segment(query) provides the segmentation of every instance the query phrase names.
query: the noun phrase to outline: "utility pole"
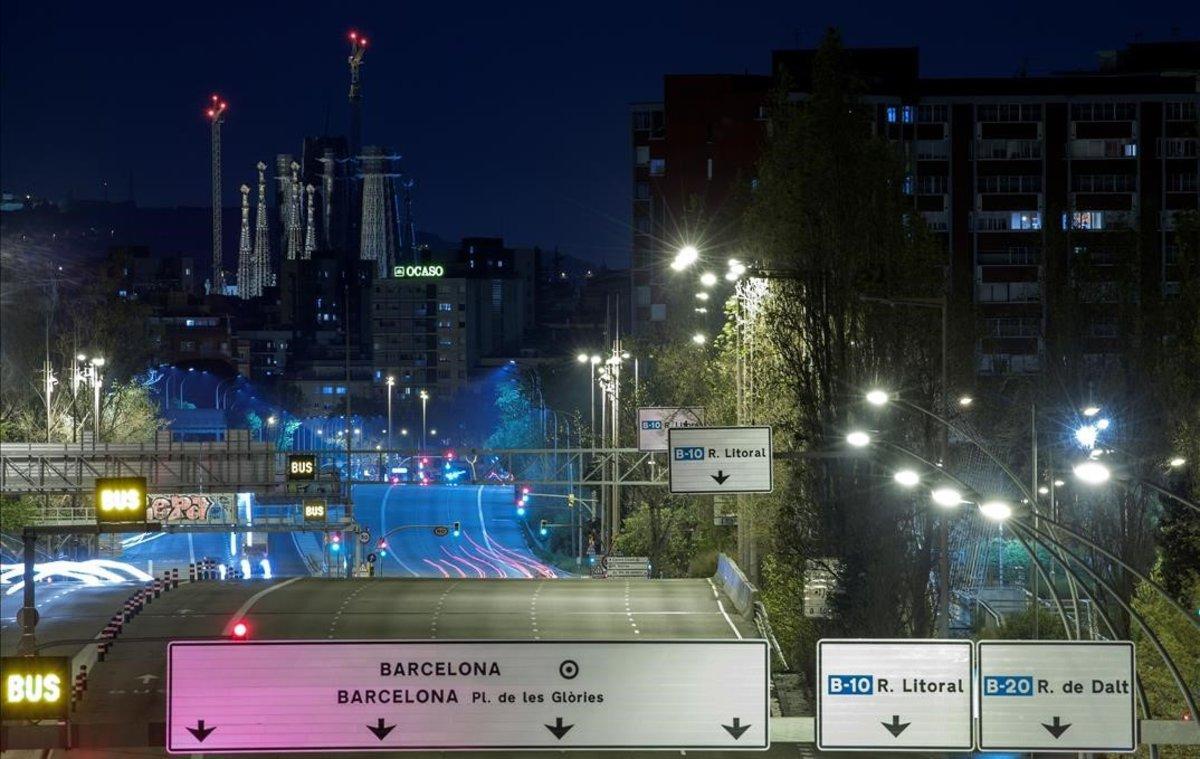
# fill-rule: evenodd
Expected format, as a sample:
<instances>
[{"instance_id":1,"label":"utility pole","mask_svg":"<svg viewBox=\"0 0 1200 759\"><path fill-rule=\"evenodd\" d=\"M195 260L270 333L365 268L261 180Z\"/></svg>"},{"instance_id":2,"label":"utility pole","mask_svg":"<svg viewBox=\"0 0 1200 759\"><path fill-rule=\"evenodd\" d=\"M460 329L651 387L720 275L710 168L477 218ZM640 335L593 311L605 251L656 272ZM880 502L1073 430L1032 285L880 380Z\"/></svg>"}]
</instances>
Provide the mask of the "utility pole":
<instances>
[{"instance_id":1,"label":"utility pole","mask_svg":"<svg viewBox=\"0 0 1200 759\"><path fill-rule=\"evenodd\" d=\"M349 100L351 111L350 157L357 157L361 151L362 143L362 91L360 70L363 63L367 39L356 31L352 31L348 34L352 50L347 60L350 71L350 79Z\"/></svg>"},{"instance_id":2,"label":"utility pole","mask_svg":"<svg viewBox=\"0 0 1200 759\"><path fill-rule=\"evenodd\" d=\"M353 521L352 481L353 477L352 442L351 365L351 350L349 294L350 263L346 262L343 286L343 312L345 379L346 384L345 401L346 476L346 516L349 521ZM355 555L348 573L353 578L353 573L360 563L361 543L355 539Z\"/></svg>"},{"instance_id":3,"label":"utility pole","mask_svg":"<svg viewBox=\"0 0 1200 759\"><path fill-rule=\"evenodd\" d=\"M212 239L212 281L210 293L223 293L224 283L222 240L221 160L221 126L224 121L227 104L219 95L213 94L206 113L211 123Z\"/></svg>"}]
</instances>

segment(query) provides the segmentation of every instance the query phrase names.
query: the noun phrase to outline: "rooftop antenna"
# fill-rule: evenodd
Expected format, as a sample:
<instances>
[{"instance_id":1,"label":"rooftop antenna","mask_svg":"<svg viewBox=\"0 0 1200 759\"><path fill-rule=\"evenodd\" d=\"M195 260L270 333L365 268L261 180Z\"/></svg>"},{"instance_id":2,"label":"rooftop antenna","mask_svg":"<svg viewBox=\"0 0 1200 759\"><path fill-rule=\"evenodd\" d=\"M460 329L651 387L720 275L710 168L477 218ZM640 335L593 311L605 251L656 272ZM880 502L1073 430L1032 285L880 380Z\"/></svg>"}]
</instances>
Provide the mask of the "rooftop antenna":
<instances>
[{"instance_id":1,"label":"rooftop antenna","mask_svg":"<svg viewBox=\"0 0 1200 759\"><path fill-rule=\"evenodd\" d=\"M353 30L348 35L351 45L351 51L348 60L350 71L350 79L349 100L351 108L351 135L350 156L358 156L362 146L361 138L362 132L362 93L360 69L363 63L363 59L368 42L366 37Z\"/></svg>"},{"instance_id":2,"label":"rooftop antenna","mask_svg":"<svg viewBox=\"0 0 1200 759\"><path fill-rule=\"evenodd\" d=\"M224 121L227 104L219 95L214 93L211 97L206 112L211 124L212 242L212 291L219 293L223 291L224 281L222 243L221 165L221 126ZM130 194L132 201L132 188Z\"/></svg>"}]
</instances>

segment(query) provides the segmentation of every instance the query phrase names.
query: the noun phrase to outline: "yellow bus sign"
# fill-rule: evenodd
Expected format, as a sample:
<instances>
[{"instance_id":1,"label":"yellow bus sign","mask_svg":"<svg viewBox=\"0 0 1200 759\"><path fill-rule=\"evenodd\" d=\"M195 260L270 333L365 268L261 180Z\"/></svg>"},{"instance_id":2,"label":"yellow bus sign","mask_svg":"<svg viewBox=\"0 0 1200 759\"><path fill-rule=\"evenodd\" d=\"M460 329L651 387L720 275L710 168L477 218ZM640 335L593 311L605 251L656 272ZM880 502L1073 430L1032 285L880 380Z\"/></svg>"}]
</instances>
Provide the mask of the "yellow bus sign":
<instances>
[{"instance_id":1,"label":"yellow bus sign","mask_svg":"<svg viewBox=\"0 0 1200 759\"><path fill-rule=\"evenodd\" d=\"M316 455L306 454L292 454L287 456L287 463L286 480L291 481L310 481L316 479L317 471Z\"/></svg>"},{"instance_id":2,"label":"yellow bus sign","mask_svg":"<svg viewBox=\"0 0 1200 759\"><path fill-rule=\"evenodd\" d=\"M145 478L129 477L125 478L97 478L95 484L95 506L97 521L101 523L143 523L147 521L147 487Z\"/></svg>"},{"instance_id":3,"label":"yellow bus sign","mask_svg":"<svg viewBox=\"0 0 1200 759\"><path fill-rule=\"evenodd\" d=\"M5 720L18 720L67 719L71 695L70 662L69 657L0 657L0 712Z\"/></svg>"},{"instance_id":4,"label":"yellow bus sign","mask_svg":"<svg viewBox=\"0 0 1200 759\"><path fill-rule=\"evenodd\" d=\"M325 499L302 499L302 508L304 521L309 522L325 522L327 519L327 508Z\"/></svg>"}]
</instances>

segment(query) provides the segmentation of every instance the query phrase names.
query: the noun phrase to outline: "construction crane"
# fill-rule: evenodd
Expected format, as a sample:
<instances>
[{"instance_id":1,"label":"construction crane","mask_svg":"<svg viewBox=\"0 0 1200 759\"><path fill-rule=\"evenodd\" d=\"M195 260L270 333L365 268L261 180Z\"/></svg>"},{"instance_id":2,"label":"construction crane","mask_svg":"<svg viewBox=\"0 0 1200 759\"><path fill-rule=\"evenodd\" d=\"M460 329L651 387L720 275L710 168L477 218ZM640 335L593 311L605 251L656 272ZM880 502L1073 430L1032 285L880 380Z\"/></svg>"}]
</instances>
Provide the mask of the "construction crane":
<instances>
[{"instance_id":1,"label":"construction crane","mask_svg":"<svg viewBox=\"0 0 1200 759\"><path fill-rule=\"evenodd\" d=\"M206 113L211 123L211 163L212 197L212 276L210 293L224 293L224 279L222 245L221 159L221 128L228 105L218 94L212 94Z\"/></svg>"},{"instance_id":2,"label":"construction crane","mask_svg":"<svg viewBox=\"0 0 1200 759\"><path fill-rule=\"evenodd\" d=\"M361 148L362 116L362 93L360 71L368 42L366 37L356 31L352 31L348 34L351 45L351 52L348 58L348 62L350 70L350 83L349 98L351 109L351 135L350 156L357 156Z\"/></svg>"}]
</instances>

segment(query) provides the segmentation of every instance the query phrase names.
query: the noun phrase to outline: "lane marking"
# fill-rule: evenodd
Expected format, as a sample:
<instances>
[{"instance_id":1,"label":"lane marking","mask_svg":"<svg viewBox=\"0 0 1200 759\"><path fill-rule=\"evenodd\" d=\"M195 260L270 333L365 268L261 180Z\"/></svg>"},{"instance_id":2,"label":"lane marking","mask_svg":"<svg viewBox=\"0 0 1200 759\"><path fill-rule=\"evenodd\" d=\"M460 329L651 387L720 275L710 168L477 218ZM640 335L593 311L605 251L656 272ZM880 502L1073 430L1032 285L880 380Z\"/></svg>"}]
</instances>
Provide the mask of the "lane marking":
<instances>
[{"instance_id":1,"label":"lane marking","mask_svg":"<svg viewBox=\"0 0 1200 759\"><path fill-rule=\"evenodd\" d=\"M386 510L388 499L397 485L389 485L389 486L380 502L380 526L382 531L381 538L387 535ZM416 572L401 559L398 557L398 550L393 550L389 555L398 563L401 568L408 572L412 577L421 577L420 573Z\"/></svg>"},{"instance_id":2,"label":"lane marking","mask_svg":"<svg viewBox=\"0 0 1200 759\"><path fill-rule=\"evenodd\" d=\"M254 604L266 595L304 578L298 576L270 586L253 595L243 603L226 624L221 635L227 636L231 635L233 627L237 621L241 620Z\"/></svg>"},{"instance_id":3,"label":"lane marking","mask_svg":"<svg viewBox=\"0 0 1200 759\"><path fill-rule=\"evenodd\" d=\"M736 627L727 613L722 603L718 598L717 603L721 613L738 639L742 639L743 637L739 630Z\"/></svg>"}]
</instances>

